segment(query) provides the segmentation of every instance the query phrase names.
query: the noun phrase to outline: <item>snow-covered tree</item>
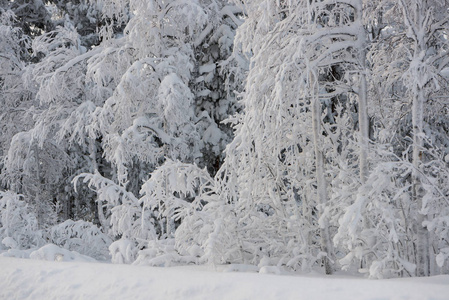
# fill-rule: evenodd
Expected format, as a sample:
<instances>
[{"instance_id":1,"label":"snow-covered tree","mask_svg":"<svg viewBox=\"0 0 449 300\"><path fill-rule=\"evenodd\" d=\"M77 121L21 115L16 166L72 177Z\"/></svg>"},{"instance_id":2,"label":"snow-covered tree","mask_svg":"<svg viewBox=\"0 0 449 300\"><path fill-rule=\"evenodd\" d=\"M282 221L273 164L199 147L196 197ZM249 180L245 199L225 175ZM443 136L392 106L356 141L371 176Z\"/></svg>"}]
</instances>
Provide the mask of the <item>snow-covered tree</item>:
<instances>
[{"instance_id":1,"label":"snow-covered tree","mask_svg":"<svg viewBox=\"0 0 449 300\"><path fill-rule=\"evenodd\" d=\"M33 118L34 123L30 130L18 133L11 141L2 174L10 188L24 194L27 201L35 202L37 207L45 201L58 202L64 207L64 218L68 218L71 214L70 202L71 180L71 174L75 168L82 168L86 166L79 166L86 162L83 145L76 151L71 147L78 130L73 133L71 139L67 140L63 125L83 101L86 96L86 88L83 81L85 69L85 62L89 56L83 55L83 49L79 43L79 36L69 22L65 27L59 27L55 30L34 38L32 48L35 55L40 54L42 57L40 62L28 65L24 71L23 78L23 85L35 93L35 106L27 108L25 112ZM75 217L82 217L78 203L80 199L75 197L76 212ZM44 226L43 222L47 217L39 212L38 216L40 226ZM35 189L31 194L27 194L26 189Z\"/></svg>"},{"instance_id":2,"label":"snow-covered tree","mask_svg":"<svg viewBox=\"0 0 449 300\"><path fill-rule=\"evenodd\" d=\"M447 88L446 80L441 72L447 65L447 40L444 36L447 31L447 6L446 2L418 1L408 1L390 2L384 1L382 10L378 11L377 20L380 30L369 52L369 60L373 69L371 78L373 98L376 128L376 141L383 146L376 146L377 164L374 168L366 186L361 189L354 204L347 209L345 216L341 221L340 231L335 240L345 243L340 234L349 234L349 253L343 264L347 265L353 257L365 258L371 277L395 276L394 274L423 276L438 272L435 263L435 257L440 251L437 240L445 240L440 230L436 240L434 234L437 226L427 226L436 223L447 215L447 193L445 188L446 170L444 158L447 152L444 138L435 138L444 130L445 118L440 112L447 110L444 92Z\"/></svg>"},{"instance_id":3,"label":"snow-covered tree","mask_svg":"<svg viewBox=\"0 0 449 300\"><path fill-rule=\"evenodd\" d=\"M233 93L220 84L220 80L227 80L231 73L226 66L232 63L225 61L231 54L234 31L240 20L234 15L241 11L233 6L225 6L221 1L131 1L111 6L105 5L104 18L120 19L128 8L132 11L123 36L111 37L90 52L99 50L88 61L86 82L91 87L92 102L98 106L90 113L91 125L85 127L91 137L101 140L101 150L105 158L115 169L111 179L138 198L142 180L147 180L155 169L168 159L179 160L186 163L196 163L213 173L219 168L223 149L232 134L228 126L219 123L236 110ZM105 217L112 212L109 202ZM71 123L67 123L68 133Z\"/></svg>"},{"instance_id":4,"label":"snow-covered tree","mask_svg":"<svg viewBox=\"0 0 449 300\"><path fill-rule=\"evenodd\" d=\"M232 82L237 88L238 82L232 78L227 59L231 54L234 31L241 22L236 15L240 10L221 1L79 1L20 2L1 4L16 11L17 17L10 11L2 11L2 28L5 32L4 56L12 59L1 61L5 71L2 81L2 99L10 110L3 115L2 126L10 128L3 144L5 160L2 176L7 187L23 194L25 200L35 207L40 226L46 227L45 221L72 218L93 221L98 220L105 230L109 230L113 207L108 201L99 199L95 210L93 195L85 189L76 194L70 184L75 175L88 172L112 181L138 197L142 181L168 158L197 163L214 174L221 164L222 152L232 133L229 126L220 123L236 110L233 92L220 81ZM26 122L17 122L18 118L10 120L17 112L26 117ZM46 218L49 212L53 209L52 218ZM21 34L25 30L31 37ZM98 35L94 30L99 25Z\"/></svg>"},{"instance_id":5,"label":"snow-covered tree","mask_svg":"<svg viewBox=\"0 0 449 300\"><path fill-rule=\"evenodd\" d=\"M0 34L2 38L0 42L0 102L3 108L0 117L0 124L2 132L0 139L0 157L2 157L2 161L8 150L12 137L17 133L23 130L27 130L33 125L30 115L26 114L29 107L33 105L33 91L26 88L22 80L22 76L25 70L26 62L29 58L28 49L30 46L31 40L17 24L17 18L13 11L0 8Z\"/></svg>"},{"instance_id":6,"label":"snow-covered tree","mask_svg":"<svg viewBox=\"0 0 449 300\"><path fill-rule=\"evenodd\" d=\"M14 1L2 0L0 3L0 7L5 10L9 10L13 12L16 17L16 22L17 26L21 28L26 35L33 36L37 36L41 34L41 32L52 29L53 25L51 19L51 15L47 9L46 10L45 2L41 0L20 0Z\"/></svg>"},{"instance_id":7,"label":"snow-covered tree","mask_svg":"<svg viewBox=\"0 0 449 300\"><path fill-rule=\"evenodd\" d=\"M250 239L255 247L247 251L253 255L252 259L258 263L265 257L270 257L271 263L308 269L317 261L323 261L327 273L332 273L333 250L331 235L337 219L331 213L337 214L338 207L330 204L329 190L335 190L338 176L346 171L345 175L366 177L367 167L368 122L366 104L366 73L364 61L365 33L362 21L362 3L358 1L320 1L316 2L300 1L292 3L263 1L247 1L244 6L248 16L244 24L239 27L236 41L242 52L249 55L251 65L246 82L246 88L242 98L244 113L236 117L236 137L226 150L227 155L222 177L236 192L228 201L237 201L235 208L244 220L242 225L252 229L241 230L247 236L239 236L243 243ZM362 134L355 133L350 100L354 97L359 113L358 124ZM345 166L352 170L338 170ZM345 184L352 181L344 179Z\"/></svg>"},{"instance_id":8,"label":"snow-covered tree","mask_svg":"<svg viewBox=\"0 0 449 300\"><path fill-rule=\"evenodd\" d=\"M96 84L115 80L117 85L103 107L96 113L99 123L105 125L97 129L104 137L104 146L106 158L118 167L118 180L123 184L128 180L127 167L144 162L150 165L149 171L160 164L165 156L188 162L196 162L214 169L215 157L219 157L229 134L222 131L220 121L226 118L233 109L233 105L225 91L218 83L220 76L219 63L229 57L232 44L235 15L233 9L218 2L203 3L199 1L148 2L133 1L129 3L133 15L125 29L125 36L119 40L119 44L113 44L129 64L119 78L112 79L110 74L100 73L94 74ZM103 53L110 56L116 54L109 49ZM133 191L138 192L137 186Z\"/></svg>"}]
</instances>

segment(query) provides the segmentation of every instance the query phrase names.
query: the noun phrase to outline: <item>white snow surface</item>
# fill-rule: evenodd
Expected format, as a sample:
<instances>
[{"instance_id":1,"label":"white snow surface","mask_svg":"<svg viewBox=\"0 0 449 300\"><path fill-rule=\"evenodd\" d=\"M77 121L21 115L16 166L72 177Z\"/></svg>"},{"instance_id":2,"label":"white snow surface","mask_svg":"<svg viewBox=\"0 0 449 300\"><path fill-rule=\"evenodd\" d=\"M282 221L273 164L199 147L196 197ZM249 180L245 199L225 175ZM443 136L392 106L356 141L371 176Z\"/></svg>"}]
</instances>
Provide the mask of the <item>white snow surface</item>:
<instances>
[{"instance_id":1,"label":"white snow surface","mask_svg":"<svg viewBox=\"0 0 449 300\"><path fill-rule=\"evenodd\" d=\"M156 299L233 299L280 299L311 300L315 299L338 300L348 300L352 299L363 300L445 300L449 299L449 275L444 275L427 278L415 278L380 280L372 280L341 275L329 276L315 274L303 275L278 275L238 272L223 272L223 268L218 268L214 271L209 267L199 267L191 266L183 267L161 268L101 263L44 261L6 257L0 257L0 299Z\"/></svg>"}]
</instances>

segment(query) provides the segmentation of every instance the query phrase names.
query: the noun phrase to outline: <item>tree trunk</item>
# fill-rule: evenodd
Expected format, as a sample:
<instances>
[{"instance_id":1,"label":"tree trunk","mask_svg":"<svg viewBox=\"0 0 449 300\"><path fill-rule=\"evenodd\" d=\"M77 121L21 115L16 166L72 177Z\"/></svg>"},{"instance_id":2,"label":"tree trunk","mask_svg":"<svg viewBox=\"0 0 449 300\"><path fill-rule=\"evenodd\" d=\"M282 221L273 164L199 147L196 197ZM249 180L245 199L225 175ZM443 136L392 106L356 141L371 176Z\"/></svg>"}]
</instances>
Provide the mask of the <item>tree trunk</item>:
<instances>
[{"instance_id":1,"label":"tree trunk","mask_svg":"<svg viewBox=\"0 0 449 300\"><path fill-rule=\"evenodd\" d=\"M36 178L35 195L36 211L37 217L38 229L42 229L43 228L44 220L44 212L42 200L40 196L41 196L42 189L41 178L41 168L40 164L39 147L36 143L34 146L34 154L36 162Z\"/></svg>"},{"instance_id":2,"label":"tree trunk","mask_svg":"<svg viewBox=\"0 0 449 300\"><path fill-rule=\"evenodd\" d=\"M360 153L359 159L360 179L362 184L365 183L368 176L368 158L369 136L369 122L367 110L368 109L367 100L367 91L366 68L366 52L363 48L365 43L365 36L360 36L359 34L359 39L364 39L361 41L359 41L362 49L359 49L360 69L360 78L358 95L359 109L358 114L360 137L359 135L360 142L359 140ZM365 30L362 27L361 30Z\"/></svg>"},{"instance_id":3,"label":"tree trunk","mask_svg":"<svg viewBox=\"0 0 449 300\"><path fill-rule=\"evenodd\" d=\"M359 84L358 88L359 110L358 114L359 122L359 146L360 148L359 159L360 180L363 185L368 177L368 158L369 136L368 102L368 89L366 79L366 52L365 48L366 40L366 32L362 22L363 14L363 5L362 0L358 1L355 13L355 17L360 27L358 31L357 39L358 49L358 56L360 63Z\"/></svg>"},{"instance_id":4,"label":"tree trunk","mask_svg":"<svg viewBox=\"0 0 449 300\"><path fill-rule=\"evenodd\" d=\"M412 111L413 139L413 151L412 160L414 168L412 174L412 193L413 199L417 206L415 247L416 249L416 263L417 267L416 272L417 276L429 276L430 259L428 230L423 226L423 222L426 221L427 217L424 212L423 199L425 191L422 185L422 175L423 145L424 147L423 138L425 134L423 130L423 119L424 103L426 99L425 90L424 70L421 65L426 64L424 54L428 49L425 39L425 34L419 34L421 31L425 33L428 20L426 16L428 8L427 5L419 5L415 3L416 6L411 6L416 9L415 15L410 13L412 9L405 4L402 0L401 4L404 11L404 17L409 27L415 32L414 39L414 56L412 62L416 65L412 71L412 75L414 78L413 86L411 90L413 96ZM416 16L412 19L412 15Z\"/></svg>"},{"instance_id":5,"label":"tree trunk","mask_svg":"<svg viewBox=\"0 0 449 300\"><path fill-rule=\"evenodd\" d=\"M96 150L95 140L91 139L89 139L89 148L91 161L91 165L92 171L91 169L92 174L99 171L98 170L98 166L96 160L96 154L97 148ZM97 199L97 208L98 218L101 226L105 232L108 230L109 226L106 218L105 217L103 209L103 204L101 200Z\"/></svg>"},{"instance_id":6,"label":"tree trunk","mask_svg":"<svg viewBox=\"0 0 449 300\"><path fill-rule=\"evenodd\" d=\"M316 163L317 192L319 205L319 216L321 219L327 200L327 190L324 172L324 160L323 155L320 149L321 121L321 109L320 102L317 95L312 95L312 112L313 138ZM325 272L329 275L333 273L332 256L332 247L329 230L329 224L326 217L320 224L321 247L321 251L326 253L327 257L323 258L324 262ZM314 88L312 82L309 82L312 89ZM309 80L312 80L313 76L309 76ZM311 90L313 94L316 91Z\"/></svg>"},{"instance_id":7,"label":"tree trunk","mask_svg":"<svg viewBox=\"0 0 449 300\"><path fill-rule=\"evenodd\" d=\"M359 66L360 70L359 70L358 97L358 110L359 132L359 176L361 185L365 184L369 174L368 158L369 140L369 129L368 106L368 95L367 97L368 90L366 74L367 74L366 57L366 50L365 48L367 40L366 32L363 23L363 2L360 0L356 11L356 22L360 25L357 38ZM367 267L371 254L367 254L361 258L360 265L361 269ZM369 230L370 224L365 214L363 220L363 226L365 230ZM368 247L373 247L375 242L375 237L368 242Z\"/></svg>"},{"instance_id":8,"label":"tree trunk","mask_svg":"<svg viewBox=\"0 0 449 300\"><path fill-rule=\"evenodd\" d=\"M417 268L417 276L429 276L429 266L430 264L429 259L430 255L429 250L428 230L422 225L426 218L422 211L423 207L423 203L424 191L421 182L421 170L422 160L423 138L424 133L423 128L424 90L418 86L418 92L413 100L412 112L413 132L413 163L414 167L412 175L413 187L413 194L414 200L417 204L418 211L417 213L416 246L417 256L416 260Z\"/></svg>"}]
</instances>

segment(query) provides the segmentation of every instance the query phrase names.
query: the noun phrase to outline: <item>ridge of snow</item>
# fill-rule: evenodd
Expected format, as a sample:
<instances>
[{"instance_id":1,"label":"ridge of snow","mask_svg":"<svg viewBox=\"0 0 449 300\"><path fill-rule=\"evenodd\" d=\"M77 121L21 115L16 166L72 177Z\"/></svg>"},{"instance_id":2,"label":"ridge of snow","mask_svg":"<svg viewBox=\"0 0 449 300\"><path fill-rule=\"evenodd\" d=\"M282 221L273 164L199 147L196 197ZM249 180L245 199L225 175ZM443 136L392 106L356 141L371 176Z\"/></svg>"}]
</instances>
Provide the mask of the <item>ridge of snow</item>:
<instances>
[{"instance_id":1,"label":"ridge of snow","mask_svg":"<svg viewBox=\"0 0 449 300\"><path fill-rule=\"evenodd\" d=\"M212 299L216 300L227 299L281 299L310 300L319 299L346 300L350 299L365 300L381 299L386 300L404 299L413 300L447 300L449 296L449 276L445 275L423 278L408 278L384 280L371 280L339 275L327 276L315 274L294 276L250 273L234 273L213 271L208 267L188 266L184 267L162 268L96 263L40 261L6 257L0 257L0 299L114 299L178 299Z\"/></svg>"}]
</instances>

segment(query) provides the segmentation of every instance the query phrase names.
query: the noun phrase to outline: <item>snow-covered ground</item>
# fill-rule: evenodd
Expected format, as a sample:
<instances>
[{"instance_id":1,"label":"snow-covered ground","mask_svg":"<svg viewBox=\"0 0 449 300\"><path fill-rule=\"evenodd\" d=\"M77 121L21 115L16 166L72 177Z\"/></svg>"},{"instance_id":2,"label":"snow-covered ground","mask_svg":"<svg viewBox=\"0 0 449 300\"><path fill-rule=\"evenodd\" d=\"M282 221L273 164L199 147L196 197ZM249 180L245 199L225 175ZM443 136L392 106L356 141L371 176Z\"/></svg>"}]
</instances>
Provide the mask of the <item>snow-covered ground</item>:
<instances>
[{"instance_id":1,"label":"snow-covered ground","mask_svg":"<svg viewBox=\"0 0 449 300\"><path fill-rule=\"evenodd\" d=\"M0 299L96 299L165 299L206 299L210 300L221 299L231 300L244 299L280 299L311 300L315 299L338 300L390 300L449 300L449 275L427 278L415 278L380 280L372 280L339 275L328 277L316 274L298 276L261 274L248 272L232 272L214 271L205 267L181 267L165 268L81 262L60 262L4 257L0 257Z\"/></svg>"}]
</instances>

